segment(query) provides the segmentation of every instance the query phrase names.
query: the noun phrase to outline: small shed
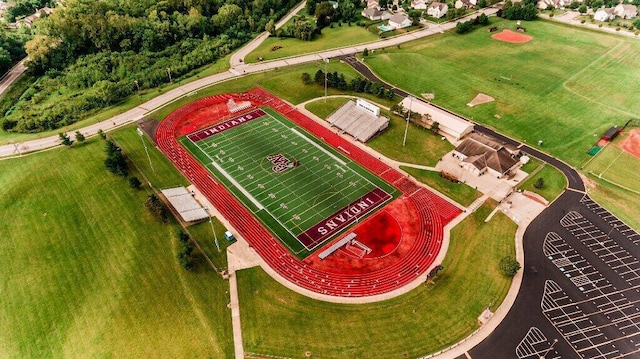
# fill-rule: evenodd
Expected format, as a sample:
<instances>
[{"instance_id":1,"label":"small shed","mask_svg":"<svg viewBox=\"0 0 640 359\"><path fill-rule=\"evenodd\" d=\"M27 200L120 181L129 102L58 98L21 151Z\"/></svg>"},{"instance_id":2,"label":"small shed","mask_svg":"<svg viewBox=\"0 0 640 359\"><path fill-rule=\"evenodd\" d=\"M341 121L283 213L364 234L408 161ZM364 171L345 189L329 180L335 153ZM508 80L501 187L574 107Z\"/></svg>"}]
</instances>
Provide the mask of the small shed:
<instances>
[{"instance_id":1,"label":"small shed","mask_svg":"<svg viewBox=\"0 0 640 359\"><path fill-rule=\"evenodd\" d=\"M226 231L224 235L227 240L227 241L231 242L231 241L235 240L235 238L231 232L230 231Z\"/></svg>"},{"instance_id":2,"label":"small shed","mask_svg":"<svg viewBox=\"0 0 640 359\"><path fill-rule=\"evenodd\" d=\"M602 140L611 141L616 138L621 129L617 126L616 126L609 128L601 138Z\"/></svg>"}]
</instances>

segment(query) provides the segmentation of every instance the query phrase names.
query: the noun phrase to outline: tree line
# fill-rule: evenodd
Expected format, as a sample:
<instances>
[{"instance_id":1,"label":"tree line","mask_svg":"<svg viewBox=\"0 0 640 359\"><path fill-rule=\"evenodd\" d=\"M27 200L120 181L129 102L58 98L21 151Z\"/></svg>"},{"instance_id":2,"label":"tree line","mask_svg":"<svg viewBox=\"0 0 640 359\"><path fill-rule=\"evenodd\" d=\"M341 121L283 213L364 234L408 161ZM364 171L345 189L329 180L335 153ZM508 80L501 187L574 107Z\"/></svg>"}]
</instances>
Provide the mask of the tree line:
<instances>
[{"instance_id":1,"label":"tree line","mask_svg":"<svg viewBox=\"0 0 640 359\"><path fill-rule=\"evenodd\" d=\"M511 0L507 0L500 10L496 14L497 16L505 18L511 20L524 20L528 21L533 20L537 17L538 9L536 5L538 1L534 0L525 0L518 2L514 4Z\"/></svg>"},{"instance_id":2,"label":"tree line","mask_svg":"<svg viewBox=\"0 0 640 359\"><path fill-rule=\"evenodd\" d=\"M347 82L344 74L336 72L326 72L326 83L327 87L340 89L341 90L349 90L360 93L369 93L381 98L393 99L395 95L392 89L387 89L379 82L373 82L361 77L354 78L349 82ZM312 79L309 73L302 73L302 82L306 85L315 84L325 86L325 72L319 69Z\"/></svg>"},{"instance_id":3,"label":"tree line","mask_svg":"<svg viewBox=\"0 0 640 359\"><path fill-rule=\"evenodd\" d=\"M296 4L296 0L161 0L67 0L64 7L56 8L51 15L36 22L33 29L34 37L25 46L30 59L28 64L31 74L38 78L15 102L4 115L3 129L18 132L36 132L58 128L75 122L103 108L117 103L138 91L157 86L190 74L195 69L214 62L232 51L248 40L252 33L263 30L268 22L278 19Z\"/></svg>"}]
</instances>

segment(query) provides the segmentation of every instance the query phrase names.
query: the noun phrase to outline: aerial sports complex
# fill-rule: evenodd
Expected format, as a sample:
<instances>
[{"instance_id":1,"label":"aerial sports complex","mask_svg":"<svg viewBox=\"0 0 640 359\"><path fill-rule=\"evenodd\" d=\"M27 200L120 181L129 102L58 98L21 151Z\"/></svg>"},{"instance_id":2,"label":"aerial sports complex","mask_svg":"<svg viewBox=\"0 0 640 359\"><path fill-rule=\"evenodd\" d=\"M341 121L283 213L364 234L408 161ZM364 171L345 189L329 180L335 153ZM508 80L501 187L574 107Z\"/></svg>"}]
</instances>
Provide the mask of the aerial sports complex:
<instances>
[{"instance_id":1,"label":"aerial sports complex","mask_svg":"<svg viewBox=\"0 0 640 359\"><path fill-rule=\"evenodd\" d=\"M279 276L300 287L324 295L344 297L362 297L386 293L412 282L437 264L435 260L442 247L443 227L462 212L455 205L405 176L341 136L332 129L309 118L293 107L260 88L244 93L218 95L197 100L179 108L166 117L155 129L156 144L190 182L198 188L244 239Z\"/></svg>"}]
</instances>

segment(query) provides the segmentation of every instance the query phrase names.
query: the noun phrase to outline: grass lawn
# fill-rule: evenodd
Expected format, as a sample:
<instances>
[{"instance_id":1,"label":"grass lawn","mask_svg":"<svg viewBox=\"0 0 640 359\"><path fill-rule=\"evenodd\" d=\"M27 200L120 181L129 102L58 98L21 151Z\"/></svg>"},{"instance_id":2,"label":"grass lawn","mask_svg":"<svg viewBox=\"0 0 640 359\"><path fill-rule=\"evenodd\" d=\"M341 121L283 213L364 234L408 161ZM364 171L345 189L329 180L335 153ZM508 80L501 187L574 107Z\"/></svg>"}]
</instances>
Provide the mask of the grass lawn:
<instances>
[{"instance_id":1,"label":"grass lawn","mask_svg":"<svg viewBox=\"0 0 640 359\"><path fill-rule=\"evenodd\" d=\"M530 158L529 162L521 167L521 170L529 174L536 170L540 167L542 166L542 162L534 158L530 157Z\"/></svg>"},{"instance_id":2,"label":"grass lawn","mask_svg":"<svg viewBox=\"0 0 640 359\"><path fill-rule=\"evenodd\" d=\"M545 164L543 168L527 178L519 187L521 189L536 193L540 195L550 202L554 200L557 196L563 192L567 185L567 182L565 176L555 168L547 164ZM544 182L544 186L540 189L534 187L535 182L540 178L543 178Z\"/></svg>"},{"instance_id":3,"label":"grass lawn","mask_svg":"<svg viewBox=\"0 0 640 359\"><path fill-rule=\"evenodd\" d=\"M402 166L400 168L408 173L419 181L433 188L462 205L466 207L478 198L482 196L482 193L467 185L461 182L455 183L441 177L439 172L419 169Z\"/></svg>"},{"instance_id":4,"label":"grass lawn","mask_svg":"<svg viewBox=\"0 0 640 359\"><path fill-rule=\"evenodd\" d=\"M206 266L201 265L195 273L185 272L176 261L177 243L174 234L178 228L176 224L161 224L147 214L142 205L149 192L148 188L138 191L129 189L125 180L108 173L104 167L104 143L98 139L91 139L86 143L70 149L60 148L20 158L0 161L0 254L1 290L0 315L3 329L0 333L0 357L68 357L204 357L233 358L231 319L226 304L227 283Z\"/></svg>"},{"instance_id":5,"label":"grass lawn","mask_svg":"<svg viewBox=\"0 0 640 359\"><path fill-rule=\"evenodd\" d=\"M640 117L640 105L635 94L640 93L640 44L635 40L591 31L546 21L527 22L527 34L535 37L531 42L524 44L510 44L493 40L490 34L481 29L462 35L451 32L404 44L401 49L391 48L371 54L364 61L385 80L417 95L424 93L435 93L434 103L438 104L533 145L543 139L542 149L575 165L582 163L586 158L585 151L592 145L594 132L599 135L612 125L621 124L622 118ZM479 93L484 93L494 97L497 101L470 108L466 104ZM515 28L515 22L492 18L491 23L501 28ZM417 76L416 69L429 68L429 73L440 76Z\"/></svg>"},{"instance_id":6,"label":"grass lawn","mask_svg":"<svg viewBox=\"0 0 640 359\"><path fill-rule=\"evenodd\" d=\"M308 53L317 52L335 48L364 43L378 40L381 38L365 28L358 25L354 22L349 26L343 23L341 27L336 23L333 24L333 28L327 27L323 28L321 35L317 36L311 41L305 41L294 38L286 38L270 37L254 50L245 57L245 62L250 63L256 63L261 56L264 61ZM280 48L274 51L271 50L276 46L280 46ZM300 11L306 13L306 8Z\"/></svg>"},{"instance_id":7,"label":"grass lawn","mask_svg":"<svg viewBox=\"0 0 640 359\"><path fill-rule=\"evenodd\" d=\"M638 210L640 207L640 196L635 193L621 189L604 181L590 174L588 178L592 180L588 187L588 192L591 197L600 204L637 231L640 231L640 216L638 216Z\"/></svg>"},{"instance_id":8,"label":"grass lawn","mask_svg":"<svg viewBox=\"0 0 640 359\"><path fill-rule=\"evenodd\" d=\"M617 146L618 140L607 146L590 161L583 169L583 171L597 178L602 178L615 184L635 190L640 192L640 159L633 156L622 150Z\"/></svg>"},{"instance_id":9,"label":"grass lawn","mask_svg":"<svg viewBox=\"0 0 640 359\"><path fill-rule=\"evenodd\" d=\"M156 88L142 90L137 94L131 96L119 103L101 110L96 114L89 116L85 119L68 126L62 127L55 130L36 133L19 133L7 132L0 130L0 144L5 144L12 141L21 142L38 138L47 137L62 132L74 131L81 128L110 118L125 112L155 97L164 92L201 78L225 71L229 68L229 64L230 54L214 63L197 70L192 71L193 75L186 77L177 79L173 83L160 86ZM16 100L26 88L21 89L17 89L15 96ZM32 77L25 77L24 81L35 81ZM11 88L16 87L15 83Z\"/></svg>"},{"instance_id":10,"label":"grass lawn","mask_svg":"<svg viewBox=\"0 0 640 359\"><path fill-rule=\"evenodd\" d=\"M495 202L484 205L454 229L448 255L443 263L444 269L430 286L422 286L400 297L374 304L350 305L321 302L299 295L280 285L258 268L238 271L238 279L244 346L247 352L290 357L303 357L306 351L310 351L313 357L332 358L382 358L415 357L439 350L464 338L477 328L476 318L488 304L495 308L502 303L511 281L499 273L498 264L501 258L508 255L515 256L514 241L516 225L500 212L486 225L484 220L495 206Z\"/></svg>"},{"instance_id":11,"label":"grass lawn","mask_svg":"<svg viewBox=\"0 0 640 359\"><path fill-rule=\"evenodd\" d=\"M317 100L309 103L305 105L305 108L320 118L325 120L333 113L339 108L352 99L346 98L328 98L326 102L322 99Z\"/></svg>"}]
</instances>

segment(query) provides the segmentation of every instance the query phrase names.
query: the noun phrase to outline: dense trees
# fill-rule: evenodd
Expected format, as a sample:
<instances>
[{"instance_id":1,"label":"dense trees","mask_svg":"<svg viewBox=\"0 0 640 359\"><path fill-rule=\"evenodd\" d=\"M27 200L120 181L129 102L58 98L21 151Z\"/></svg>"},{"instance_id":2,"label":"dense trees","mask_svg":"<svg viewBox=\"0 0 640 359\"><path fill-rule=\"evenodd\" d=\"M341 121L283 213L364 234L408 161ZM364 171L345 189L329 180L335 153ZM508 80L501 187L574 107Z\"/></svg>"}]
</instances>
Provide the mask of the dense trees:
<instances>
[{"instance_id":1,"label":"dense trees","mask_svg":"<svg viewBox=\"0 0 640 359\"><path fill-rule=\"evenodd\" d=\"M532 20L537 17L538 9L536 6L536 0L526 0L513 4L511 0L507 0L503 6L501 10L501 16L507 19L512 20Z\"/></svg>"},{"instance_id":2,"label":"dense trees","mask_svg":"<svg viewBox=\"0 0 640 359\"><path fill-rule=\"evenodd\" d=\"M153 88L170 81L166 69L171 68L171 76L176 79L227 54L247 40L252 32L261 31L270 23L282 16L295 4L296 0L161 0L66 0L64 7L57 8L50 16L40 19L34 29L35 37L25 45L30 59L29 66L32 74L41 77L25 91L18 101L4 116L2 127L7 130L22 132L36 132L60 127L74 122L104 107L117 103L140 89ZM0 50L0 66L6 53Z\"/></svg>"},{"instance_id":3,"label":"dense trees","mask_svg":"<svg viewBox=\"0 0 640 359\"><path fill-rule=\"evenodd\" d=\"M336 88L342 90L349 90L362 93L364 92L373 94L381 98L387 98L391 99L395 96L393 90L387 89L379 82L372 82L366 79L359 77L354 78L348 83L345 78L344 74L336 72L327 72L326 75L327 87ZM321 70L317 70L312 80L317 84L324 86L325 80L325 73ZM307 84L304 80L309 75L305 76L303 73L303 82Z\"/></svg>"},{"instance_id":4,"label":"dense trees","mask_svg":"<svg viewBox=\"0 0 640 359\"><path fill-rule=\"evenodd\" d=\"M124 177L127 177L128 173L128 168L126 160L122 152L122 149L113 142L107 139L105 150L107 157L105 160L105 165L108 170L114 174Z\"/></svg>"},{"instance_id":5,"label":"dense trees","mask_svg":"<svg viewBox=\"0 0 640 359\"><path fill-rule=\"evenodd\" d=\"M26 56L24 45L26 41L30 38L29 29L24 29L17 31L0 30L0 76L12 67L11 66Z\"/></svg>"}]
</instances>

